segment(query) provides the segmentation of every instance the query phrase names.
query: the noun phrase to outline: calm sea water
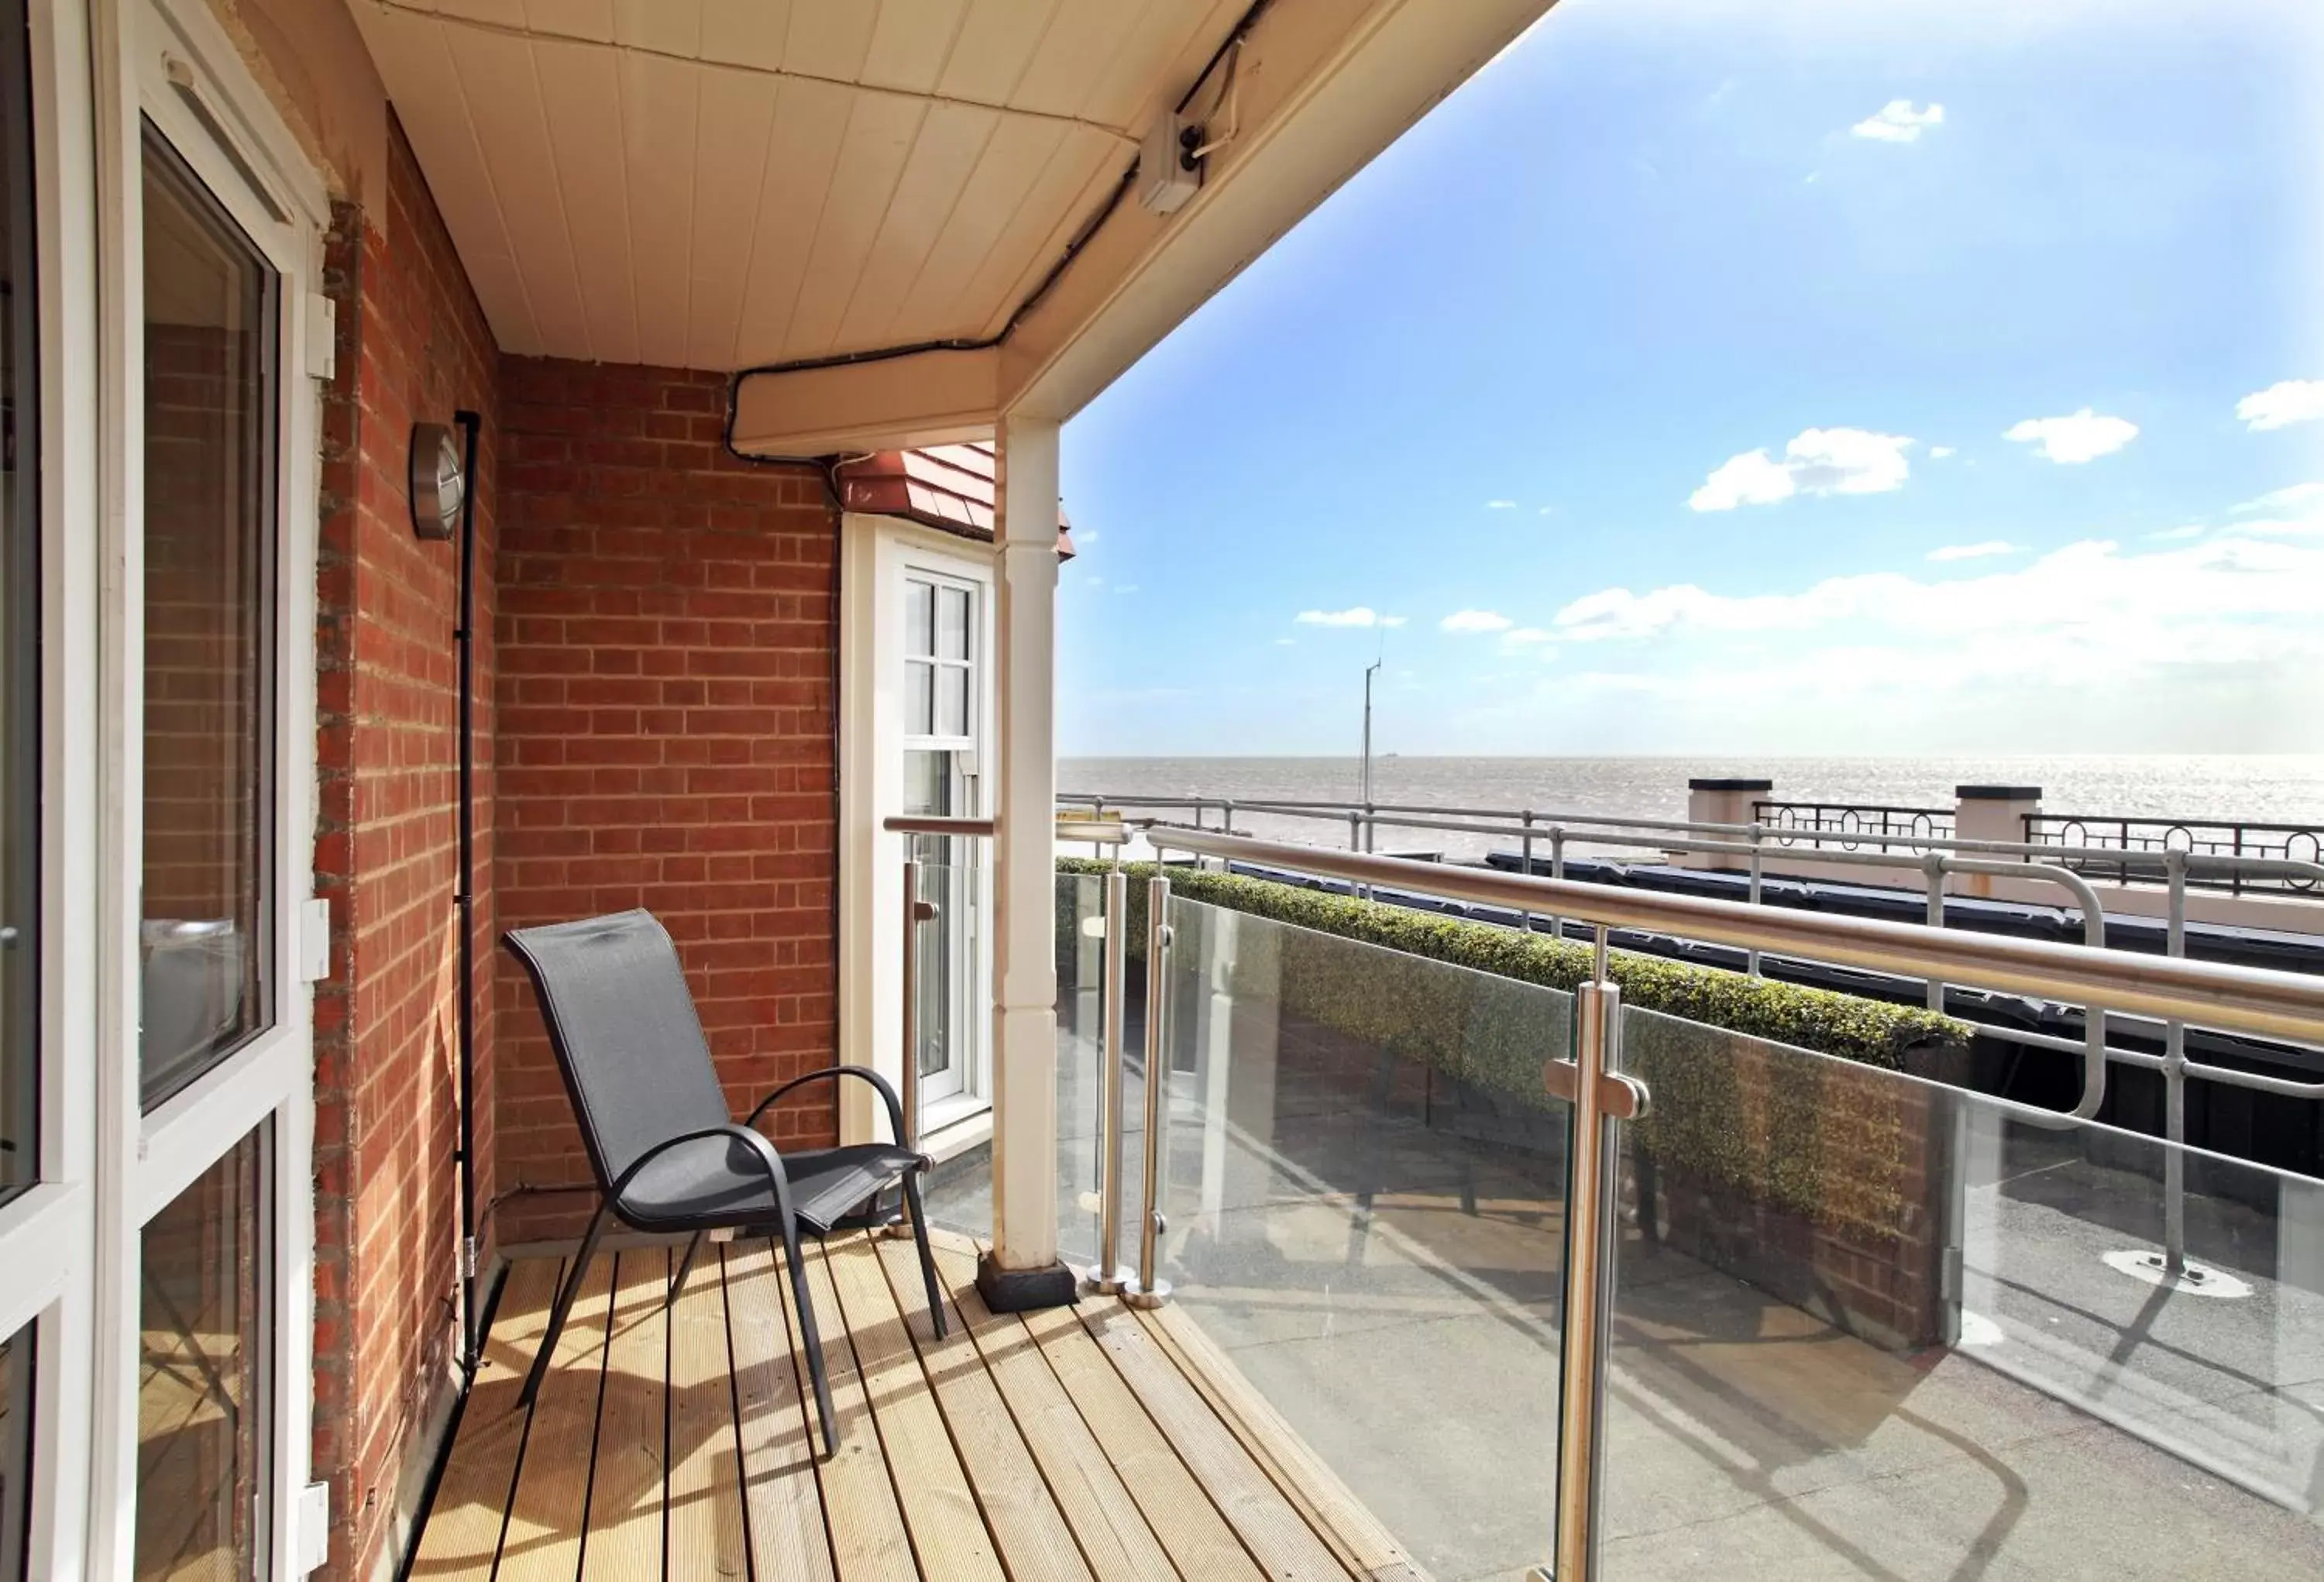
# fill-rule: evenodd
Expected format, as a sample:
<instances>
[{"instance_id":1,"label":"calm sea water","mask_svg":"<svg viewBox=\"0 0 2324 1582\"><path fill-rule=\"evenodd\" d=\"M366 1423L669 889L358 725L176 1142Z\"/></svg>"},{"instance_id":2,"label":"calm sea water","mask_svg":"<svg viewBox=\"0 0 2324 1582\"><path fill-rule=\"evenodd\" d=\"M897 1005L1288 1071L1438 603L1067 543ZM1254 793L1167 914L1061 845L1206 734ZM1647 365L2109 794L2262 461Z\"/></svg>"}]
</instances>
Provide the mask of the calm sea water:
<instances>
[{"instance_id":1,"label":"calm sea water","mask_svg":"<svg viewBox=\"0 0 2324 1582\"><path fill-rule=\"evenodd\" d=\"M2046 812L2324 826L2324 754L2012 757L1824 757L1384 758L1374 761L1375 801L1674 819L1684 817L1690 777L1772 778L1772 799L1949 808L1958 783L2040 785ZM1353 758L1064 758L1057 768L1060 791L1130 796L1207 796L1250 800L1349 800L1356 797L1360 772ZM1237 827L1263 836L1336 844L1341 832L1319 822L1260 819L1238 812ZM1418 831L1393 837L1383 830L1380 846L1474 856L1500 842Z\"/></svg>"}]
</instances>

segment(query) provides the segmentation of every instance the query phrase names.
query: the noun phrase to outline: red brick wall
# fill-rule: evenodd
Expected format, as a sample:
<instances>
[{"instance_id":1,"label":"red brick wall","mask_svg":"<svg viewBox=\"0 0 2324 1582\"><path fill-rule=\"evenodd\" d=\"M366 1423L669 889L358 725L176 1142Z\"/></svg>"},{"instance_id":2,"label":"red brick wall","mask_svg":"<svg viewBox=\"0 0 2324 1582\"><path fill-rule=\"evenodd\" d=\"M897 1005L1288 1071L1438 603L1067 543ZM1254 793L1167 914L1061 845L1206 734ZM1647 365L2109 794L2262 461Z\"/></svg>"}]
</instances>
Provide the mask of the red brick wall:
<instances>
[{"instance_id":1,"label":"red brick wall","mask_svg":"<svg viewBox=\"0 0 2324 1582\"><path fill-rule=\"evenodd\" d=\"M499 501L500 801L495 890L503 929L644 906L675 936L731 1104L743 1107L783 1078L830 1062L835 1049L834 667L836 517L815 469L749 465L728 455L720 440L725 379L716 375L510 357L500 365L507 470ZM544 1189L587 1180L588 1171L530 989L515 963L498 951L497 1236L503 1244L577 1232L592 1200ZM829 1092L812 1089L779 1118L784 1143L829 1142L836 1126Z\"/></svg>"},{"instance_id":2,"label":"red brick wall","mask_svg":"<svg viewBox=\"0 0 2324 1582\"><path fill-rule=\"evenodd\" d=\"M449 964L456 874L456 545L417 541L410 529L406 477L410 430L414 421L448 421L458 408L480 412L477 702L478 962L492 960L493 484L498 454L497 350L408 145L392 128L384 214L341 205L327 245L327 286L337 307L337 375L326 392L318 657L319 786L316 883L333 911L333 973L317 996L317 1281L315 1468L332 1483L332 1577L371 1578L392 1555L399 1481L430 1453L429 1411L444 1399L456 1341L456 1120ZM488 964L478 972L479 1201L490 1196L493 1004Z\"/></svg>"}]
</instances>

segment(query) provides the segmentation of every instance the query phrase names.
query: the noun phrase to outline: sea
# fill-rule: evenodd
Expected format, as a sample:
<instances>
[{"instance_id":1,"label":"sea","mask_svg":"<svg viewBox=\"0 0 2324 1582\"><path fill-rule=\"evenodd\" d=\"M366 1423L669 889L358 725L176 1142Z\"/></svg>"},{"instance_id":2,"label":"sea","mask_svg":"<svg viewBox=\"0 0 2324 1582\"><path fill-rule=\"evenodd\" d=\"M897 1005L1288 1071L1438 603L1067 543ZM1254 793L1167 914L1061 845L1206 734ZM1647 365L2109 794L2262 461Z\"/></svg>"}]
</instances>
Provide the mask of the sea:
<instances>
[{"instance_id":1,"label":"sea","mask_svg":"<svg viewBox=\"0 0 2324 1582\"><path fill-rule=\"evenodd\" d=\"M1912 757L1488 757L1378 756L1373 763L1374 802L1683 819L1690 778L1747 777L1773 780L1769 800L1951 809L1955 786L1969 783L2039 786L2048 813L2324 827L2324 754L2107 755ZM1058 791L1112 798L1204 796L1235 800L1353 800L1359 795L1360 766L1354 757L1221 757L1063 758L1058 763ZM1474 857L1508 840L1433 831L1383 831L1378 848ZM1237 810L1236 828L1263 837L1342 845L1345 827Z\"/></svg>"}]
</instances>

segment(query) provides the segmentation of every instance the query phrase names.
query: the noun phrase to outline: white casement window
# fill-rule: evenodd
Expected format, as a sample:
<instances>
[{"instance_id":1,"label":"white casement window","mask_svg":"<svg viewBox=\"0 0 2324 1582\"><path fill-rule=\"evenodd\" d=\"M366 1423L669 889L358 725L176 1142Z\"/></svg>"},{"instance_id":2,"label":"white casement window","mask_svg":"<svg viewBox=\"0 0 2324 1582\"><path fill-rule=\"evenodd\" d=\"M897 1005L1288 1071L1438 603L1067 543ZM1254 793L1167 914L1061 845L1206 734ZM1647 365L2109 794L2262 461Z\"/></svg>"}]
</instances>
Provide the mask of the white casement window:
<instances>
[{"instance_id":1,"label":"white casement window","mask_svg":"<svg viewBox=\"0 0 2324 1582\"><path fill-rule=\"evenodd\" d=\"M967 817L981 813L985 589L980 583L908 563L900 583L904 728L901 744L901 813ZM982 1092L985 926L983 842L955 836L909 837L922 866L920 897L932 913L918 926L915 1042L924 1128L933 1130Z\"/></svg>"},{"instance_id":2,"label":"white casement window","mask_svg":"<svg viewBox=\"0 0 2324 1582\"><path fill-rule=\"evenodd\" d=\"M929 914L916 925L912 1018L922 1139L940 1153L972 1141L990 1116L991 841L976 837L892 835L881 827L890 815L989 816L994 801L989 744L992 716L992 560L983 546L896 519L850 514L843 522L841 985L843 1059L871 1065L903 1087L903 864L908 856L920 862L920 896ZM885 1127L861 1095L843 1096L841 1135L851 1141L885 1134Z\"/></svg>"}]
</instances>

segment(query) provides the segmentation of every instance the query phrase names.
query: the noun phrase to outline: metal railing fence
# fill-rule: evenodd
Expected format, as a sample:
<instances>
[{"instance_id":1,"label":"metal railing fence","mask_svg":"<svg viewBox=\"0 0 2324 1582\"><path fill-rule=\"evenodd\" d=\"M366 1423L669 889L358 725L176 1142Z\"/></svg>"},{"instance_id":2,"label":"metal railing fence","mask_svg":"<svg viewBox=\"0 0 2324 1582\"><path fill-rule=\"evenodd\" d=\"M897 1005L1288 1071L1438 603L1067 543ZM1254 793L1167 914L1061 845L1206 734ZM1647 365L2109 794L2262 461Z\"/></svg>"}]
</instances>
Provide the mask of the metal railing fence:
<instances>
[{"instance_id":1,"label":"metal railing fence","mask_svg":"<svg viewBox=\"0 0 2324 1582\"><path fill-rule=\"evenodd\" d=\"M1641 929L1758 951L1785 951L1881 972L2087 1004L2095 1021L2110 1012L2162 1019L2175 1032L2189 1023L2293 1041L2324 1042L2324 979L2173 956L2131 956L2098 948L1952 931L1923 925L1770 909L1744 902L1646 892L1268 841L1157 822L1147 828L1156 850L1305 874L1348 884L1572 919L1591 929L1597 945L1590 978L1578 995L1575 1054L1544 1071L1545 1087L1570 1104L1572 1127L1567 1187L1568 1251L1564 1267L1554 1575L1563 1582L1584 1582L1596 1573L1596 1528L1604 1462L1603 1419L1609 1331L1609 1276L1620 1124L1648 1112L1653 1095L1619 1070L1619 994L1608 971L1607 937L1616 929ZM1155 1096L1157 1032L1148 1026L1147 1173L1148 1241L1159 1227ZM1159 920L1167 903L1167 878L1152 881L1148 974L1159 972L1171 940ZM2071 1124L2072 1119L1994 1099L2017 1115Z\"/></svg>"},{"instance_id":2,"label":"metal railing fence","mask_svg":"<svg viewBox=\"0 0 2324 1582\"><path fill-rule=\"evenodd\" d=\"M2237 895L2256 892L2324 895L2324 878L2300 874L2284 874L2277 884L2255 883L2265 871L2243 867L2239 859L2289 862L2310 866L2324 862L2324 827L2239 821L2229 822L2077 814L2024 814L2024 828L2028 847L2072 848L2077 854L2070 862L2080 872L2126 884L2149 881L2172 852L2230 860L2226 868L2189 877L2194 887L2223 890Z\"/></svg>"}]
</instances>

